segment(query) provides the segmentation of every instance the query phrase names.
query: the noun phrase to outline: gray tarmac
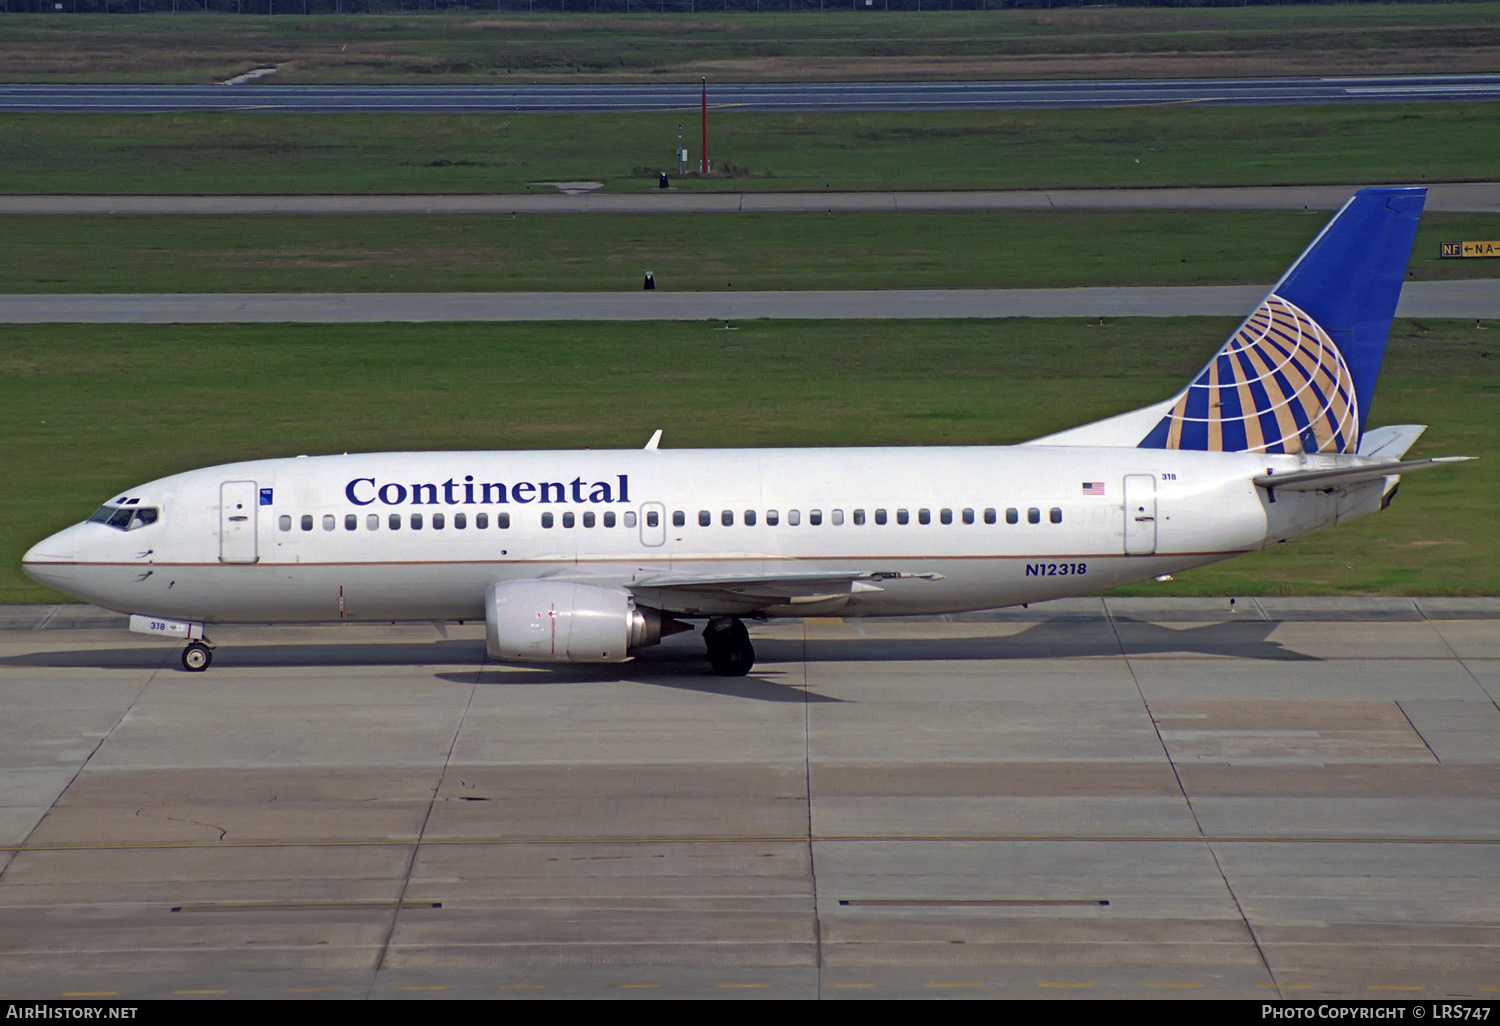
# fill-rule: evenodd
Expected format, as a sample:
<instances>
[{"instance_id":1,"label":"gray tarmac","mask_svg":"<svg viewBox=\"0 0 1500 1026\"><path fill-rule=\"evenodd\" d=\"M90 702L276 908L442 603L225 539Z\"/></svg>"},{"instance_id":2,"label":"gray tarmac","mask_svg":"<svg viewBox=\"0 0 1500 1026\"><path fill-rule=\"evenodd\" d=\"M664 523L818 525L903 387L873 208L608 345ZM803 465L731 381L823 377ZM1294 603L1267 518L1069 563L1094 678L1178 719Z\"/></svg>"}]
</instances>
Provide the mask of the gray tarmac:
<instances>
[{"instance_id":1,"label":"gray tarmac","mask_svg":"<svg viewBox=\"0 0 1500 1026\"><path fill-rule=\"evenodd\" d=\"M1050 289L995 289L824 291L587 292L425 293L140 294L0 295L0 323L310 323L592 321L727 321L761 319L930 319L951 318L1243 316L1255 308L1269 288L1269 284L1240 286L1098 287ZM1500 319L1499 279L1410 282L1405 285L1395 315L1403 317Z\"/></svg>"},{"instance_id":2,"label":"gray tarmac","mask_svg":"<svg viewBox=\"0 0 1500 1026\"><path fill-rule=\"evenodd\" d=\"M475 626L240 627L212 632L220 647L207 675L181 672L175 646L124 632L118 615L78 606L0 608L0 996L26 1000L85 994L118 997L990 997L1483 998L1500 990L1500 598L1074 599L1014 610L902 621L789 620L753 628L760 662L744 680L704 676L699 640L683 634L625 666L547 669L490 664Z\"/></svg>"},{"instance_id":3,"label":"gray tarmac","mask_svg":"<svg viewBox=\"0 0 1500 1026\"><path fill-rule=\"evenodd\" d=\"M1378 76L997 81L797 82L714 83L707 95L712 108L746 111L1031 109L1180 104L1219 106L1324 103L1377 103L1447 101L1487 102L1500 98L1500 75L1382 75ZM166 85L119 83L0 84L0 110L32 112L129 112L203 110L260 112L341 113L360 111L462 113L546 111L698 111L703 96L698 82L434 85L275 85L263 78L254 84Z\"/></svg>"},{"instance_id":4,"label":"gray tarmac","mask_svg":"<svg viewBox=\"0 0 1500 1026\"><path fill-rule=\"evenodd\" d=\"M287 215L570 214L601 213L624 214L1020 210L1336 210L1354 194L1358 185L1327 185L1258 187L870 192L709 192L662 190L647 182L634 193L600 192L600 182L539 182L529 192L512 194L413 195L0 195L0 215ZM1500 212L1500 183L1427 183L1426 211L1486 213Z\"/></svg>"}]
</instances>

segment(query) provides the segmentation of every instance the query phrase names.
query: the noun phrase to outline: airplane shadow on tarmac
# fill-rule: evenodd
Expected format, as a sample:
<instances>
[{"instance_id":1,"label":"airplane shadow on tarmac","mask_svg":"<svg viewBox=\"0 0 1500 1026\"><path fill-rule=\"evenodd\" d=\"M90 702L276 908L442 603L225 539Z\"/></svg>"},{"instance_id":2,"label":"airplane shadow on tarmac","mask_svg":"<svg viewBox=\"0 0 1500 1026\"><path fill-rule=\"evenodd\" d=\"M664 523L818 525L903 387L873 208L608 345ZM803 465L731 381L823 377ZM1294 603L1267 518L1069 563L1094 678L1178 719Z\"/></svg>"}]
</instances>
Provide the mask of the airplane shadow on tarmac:
<instances>
[{"instance_id":1,"label":"airplane shadow on tarmac","mask_svg":"<svg viewBox=\"0 0 1500 1026\"><path fill-rule=\"evenodd\" d=\"M1166 654L1273 661L1318 661L1316 657L1290 650L1269 637L1279 624L1266 620L1211 622L1176 628L1152 623L1056 620L1025 625L1019 632L1003 636L927 637L755 638L759 670L746 678L719 678L708 669L702 646L689 636L643 651L629 664L507 665L502 669L487 661L483 641L475 639L365 643L358 642L221 645L205 678L211 681L215 671L248 668L442 666L437 678L457 683L477 683L488 686L528 686L632 680L674 688L774 701L833 701L804 691L772 667L777 664L859 662L863 663L1036 660ZM135 647L63 649L0 657L0 667L179 670L177 648ZM455 672L453 666L475 667Z\"/></svg>"}]
</instances>

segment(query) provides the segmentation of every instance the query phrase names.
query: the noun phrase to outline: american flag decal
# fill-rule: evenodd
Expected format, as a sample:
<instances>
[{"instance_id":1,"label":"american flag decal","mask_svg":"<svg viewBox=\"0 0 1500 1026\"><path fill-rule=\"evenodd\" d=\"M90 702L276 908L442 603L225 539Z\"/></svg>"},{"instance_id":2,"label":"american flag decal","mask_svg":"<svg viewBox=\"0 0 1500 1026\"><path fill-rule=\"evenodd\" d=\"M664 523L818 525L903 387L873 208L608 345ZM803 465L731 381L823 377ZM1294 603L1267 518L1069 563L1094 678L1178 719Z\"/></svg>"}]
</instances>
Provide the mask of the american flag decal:
<instances>
[{"instance_id":1,"label":"american flag decal","mask_svg":"<svg viewBox=\"0 0 1500 1026\"><path fill-rule=\"evenodd\" d=\"M1084 482L1082 485L1082 493L1085 495L1095 495L1102 496L1105 494L1103 482Z\"/></svg>"}]
</instances>

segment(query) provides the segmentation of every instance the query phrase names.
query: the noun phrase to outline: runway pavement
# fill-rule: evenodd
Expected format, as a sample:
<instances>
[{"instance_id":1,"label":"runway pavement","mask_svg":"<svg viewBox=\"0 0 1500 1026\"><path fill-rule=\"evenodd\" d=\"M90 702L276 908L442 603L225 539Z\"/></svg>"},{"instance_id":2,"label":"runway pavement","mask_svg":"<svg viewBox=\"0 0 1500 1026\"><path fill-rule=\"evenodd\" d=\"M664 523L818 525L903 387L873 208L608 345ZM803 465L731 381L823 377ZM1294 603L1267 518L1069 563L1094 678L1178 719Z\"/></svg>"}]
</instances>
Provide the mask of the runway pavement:
<instances>
[{"instance_id":1,"label":"runway pavement","mask_svg":"<svg viewBox=\"0 0 1500 1026\"><path fill-rule=\"evenodd\" d=\"M589 997L1155 997L1492 999L1500 982L1500 599L1261 599L1077 599L1009 611L910 621L791 620L753 628L760 662L744 680L705 676L698 638L682 634L624 667L524 668L486 663L481 628L432 626L218 629L216 663L205 676L180 671L175 646L124 632L116 615L78 606L0 608L0 993L15 1001L84 993L127 999L174 996Z\"/></svg>"},{"instance_id":2,"label":"runway pavement","mask_svg":"<svg viewBox=\"0 0 1500 1026\"><path fill-rule=\"evenodd\" d=\"M1338 210L1359 186L1351 185L1197 188L871 192L708 192L650 189L627 193L591 191L599 182L537 183L537 191L518 194L436 195L0 195L0 215L121 215L390 214L397 215L448 214L631 213L635 214L700 213L1036 210L1296 210ZM1426 211L1500 213L1500 183L1416 183L1428 188Z\"/></svg>"},{"instance_id":3,"label":"runway pavement","mask_svg":"<svg viewBox=\"0 0 1500 1026\"><path fill-rule=\"evenodd\" d=\"M1172 104L1239 105L1330 103L1374 103L1500 99L1500 75L1381 76L1040 81L713 83L708 95L713 108L754 111L1031 109ZM137 112L194 110L275 111L301 113L372 111L458 113L548 111L634 111L697 110L701 101L700 83L520 84L409 86L403 85L276 85L257 83L218 86L66 83L48 84L0 84L0 110L31 112Z\"/></svg>"},{"instance_id":4,"label":"runway pavement","mask_svg":"<svg viewBox=\"0 0 1500 1026\"><path fill-rule=\"evenodd\" d=\"M924 319L947 318L1244 316L1263 298L1270 285L1200 287L758 292L426 293L91 295L0 295L0 323L308 323L594 321L805 319ZM1500 279L1409 283L1404 286L1397 317L1500 319Z\"/></svg>"}]
</instances>

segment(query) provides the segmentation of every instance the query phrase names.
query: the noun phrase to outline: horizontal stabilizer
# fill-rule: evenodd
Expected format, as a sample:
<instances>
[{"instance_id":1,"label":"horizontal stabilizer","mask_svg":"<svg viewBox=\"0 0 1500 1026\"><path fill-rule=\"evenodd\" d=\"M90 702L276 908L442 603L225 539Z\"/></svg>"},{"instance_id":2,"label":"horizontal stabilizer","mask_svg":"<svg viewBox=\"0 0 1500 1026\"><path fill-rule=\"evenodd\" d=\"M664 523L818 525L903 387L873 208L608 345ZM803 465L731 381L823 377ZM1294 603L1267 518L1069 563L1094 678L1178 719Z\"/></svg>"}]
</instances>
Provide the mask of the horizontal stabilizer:
<instances>
[{"instance_id":1,"label":"horizontal stabilizer","mask_svg":"<svg viewBox=\"0 0 1500 1026\"><path fill-rule=\"evenodd\" d=\"M1398 476L1407 472L1469 461L1476 457L1455 456L1412 461L1379 463L1319 470L1300 471L1291 473L1258 475L1253 480L1257 486L1269 489L1289 491L1327 491L1345 488L1391 476Z\"/></svg>"},{"instance_id":2,"label":"horizontal stabilizer","mask_svg":"<svg viewBox=\"0 0 1500 1026\"><path fill-rule=\"evenodd\" d=\"M1363 457L1387 459L1399 459L1408 451L1426 429L1426 425L1391 425L1367 430L1361 437L1357 455Z\"/></svg>"}]
</instances>

